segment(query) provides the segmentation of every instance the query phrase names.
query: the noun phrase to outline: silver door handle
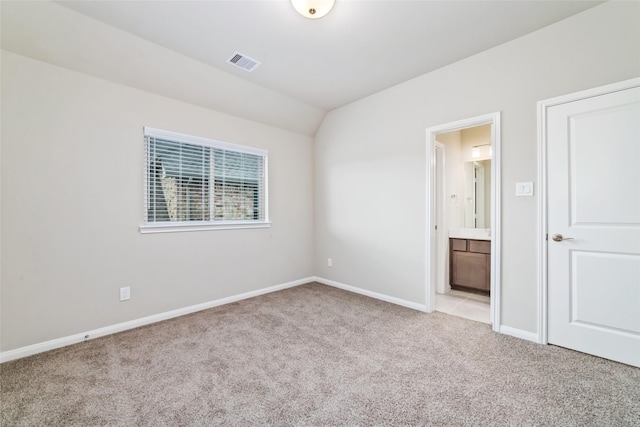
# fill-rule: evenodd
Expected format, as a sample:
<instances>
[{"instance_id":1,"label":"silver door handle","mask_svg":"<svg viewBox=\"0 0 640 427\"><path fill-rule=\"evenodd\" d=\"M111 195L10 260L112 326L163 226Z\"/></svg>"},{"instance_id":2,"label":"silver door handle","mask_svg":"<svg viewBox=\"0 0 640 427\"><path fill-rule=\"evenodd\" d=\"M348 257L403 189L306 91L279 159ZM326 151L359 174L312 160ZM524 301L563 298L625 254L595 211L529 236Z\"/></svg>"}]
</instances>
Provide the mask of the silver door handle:
<instances>
[{"instance_id":1,"label":"silver door handle","mask_svg":"<svg viewBox=\"0 0 640 427\"><path fill-rule=\"evenodd\" d=\"M573 238L568 237L564 237L560 234L553 234L552 236L552 240L558 242L565 240L573 240Z\"/></svg>"}]
</instances>

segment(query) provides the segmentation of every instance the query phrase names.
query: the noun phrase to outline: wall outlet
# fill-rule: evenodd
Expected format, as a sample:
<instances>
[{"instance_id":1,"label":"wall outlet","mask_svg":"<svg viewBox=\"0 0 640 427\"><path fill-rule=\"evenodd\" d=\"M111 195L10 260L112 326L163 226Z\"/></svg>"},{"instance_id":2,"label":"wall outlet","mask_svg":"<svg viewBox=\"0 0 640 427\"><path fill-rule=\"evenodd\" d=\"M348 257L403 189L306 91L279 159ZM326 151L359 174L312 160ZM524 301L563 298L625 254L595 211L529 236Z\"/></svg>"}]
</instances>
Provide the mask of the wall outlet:
<instances>
[{"instance_id":1,"label":"wall outlet","mask_svg":"<svg viewBox=\"0 0 640 427\"><path fill-rule=\"evenodd\" d=\"M329 267L333 267L333 263L332 258L328 258L327 261L327 266Z\"/></svg>"},{"instance_id":2,"label":"wall outlet","mask_svg":"<svg viewBox=\"0 0 640 427\"><path fill-rule=\"evenodd\" d=\"M123 301L128 300L131 298L130 293L130 287L121 287L120 290L120 301Z\"/></svg>"}]
</instances>

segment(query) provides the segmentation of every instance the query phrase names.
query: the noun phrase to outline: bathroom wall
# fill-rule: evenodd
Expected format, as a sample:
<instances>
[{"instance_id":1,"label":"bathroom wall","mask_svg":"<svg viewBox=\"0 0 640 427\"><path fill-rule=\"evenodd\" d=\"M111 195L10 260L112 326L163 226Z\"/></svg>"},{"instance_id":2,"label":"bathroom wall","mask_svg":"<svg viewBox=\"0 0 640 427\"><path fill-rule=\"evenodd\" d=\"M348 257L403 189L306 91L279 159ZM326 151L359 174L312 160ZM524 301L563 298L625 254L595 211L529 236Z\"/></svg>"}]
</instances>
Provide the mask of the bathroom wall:
<instances>
[{"instance_id":1,"label":"bathroom wall","mask_svg":"<svg viewBox=\"0 0 640 427\"><path fill-rule=\"evenodd\" d=\"M478 126L461 130L461 150L462 164L474 161L482 162L485 167L484 179L484 210L485 226L479 228L490 228L491 208L491 182L492 178L490 164L492 163L485 160L491 160L490 143L491 145L491 124ZM479 147L479 157L473 157L472 151L474 147Z\"/></svg>"},{"instance_id":2,"label":"bathroom wall","mask_svg":"<svg viewBox=\"0 0 640 427\"><path fill-rule=\"evenodd\" d=\"M443 183L445 191L445 222L442 226L444 230L463 228L464 224L464 174L461 145L462 141L462 131L453 131L436 135L436 141L444 144L444 156L445 182Z\"/></svg>"}]
</instances>

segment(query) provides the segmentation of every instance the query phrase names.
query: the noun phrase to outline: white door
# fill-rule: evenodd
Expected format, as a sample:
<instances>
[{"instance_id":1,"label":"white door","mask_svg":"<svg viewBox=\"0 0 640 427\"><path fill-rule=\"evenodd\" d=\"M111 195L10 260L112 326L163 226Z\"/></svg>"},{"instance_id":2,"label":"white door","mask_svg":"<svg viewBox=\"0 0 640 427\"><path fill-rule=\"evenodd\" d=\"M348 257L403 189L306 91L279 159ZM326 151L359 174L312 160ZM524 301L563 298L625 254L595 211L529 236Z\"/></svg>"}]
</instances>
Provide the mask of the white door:
<instances>
[{"instance_id":1,"label":"white door","mask_svg":"<svg viewBox=\"0 0 640 427\"><path fill-rule=\"evenodd\" d=\"M624 83L577 94L574 100L549 102L543 112L546 123L547 197L547 287L548 339L549 343L640 367L640 78Z\"/></svg>"}]
</instances>

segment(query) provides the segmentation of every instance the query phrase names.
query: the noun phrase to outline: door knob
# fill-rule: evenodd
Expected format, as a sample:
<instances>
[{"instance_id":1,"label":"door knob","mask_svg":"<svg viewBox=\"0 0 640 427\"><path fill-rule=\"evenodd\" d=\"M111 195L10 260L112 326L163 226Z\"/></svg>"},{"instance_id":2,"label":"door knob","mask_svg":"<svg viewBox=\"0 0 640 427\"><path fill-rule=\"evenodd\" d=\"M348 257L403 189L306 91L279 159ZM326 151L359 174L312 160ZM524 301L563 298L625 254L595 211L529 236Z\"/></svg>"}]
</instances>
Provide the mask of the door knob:
<instances>
[{"instance_id":1,"label":"door knob","mask_svg":"<svg viewBox=\"0 0 640 427\"><path fill-rule=\"evenodd\" d=\"M552 240L559 242L565 240L573 240L573 238L568 237L564 237L560 234L556 234L558 233L552 235Z\"/></svg>"}]
</instances>

